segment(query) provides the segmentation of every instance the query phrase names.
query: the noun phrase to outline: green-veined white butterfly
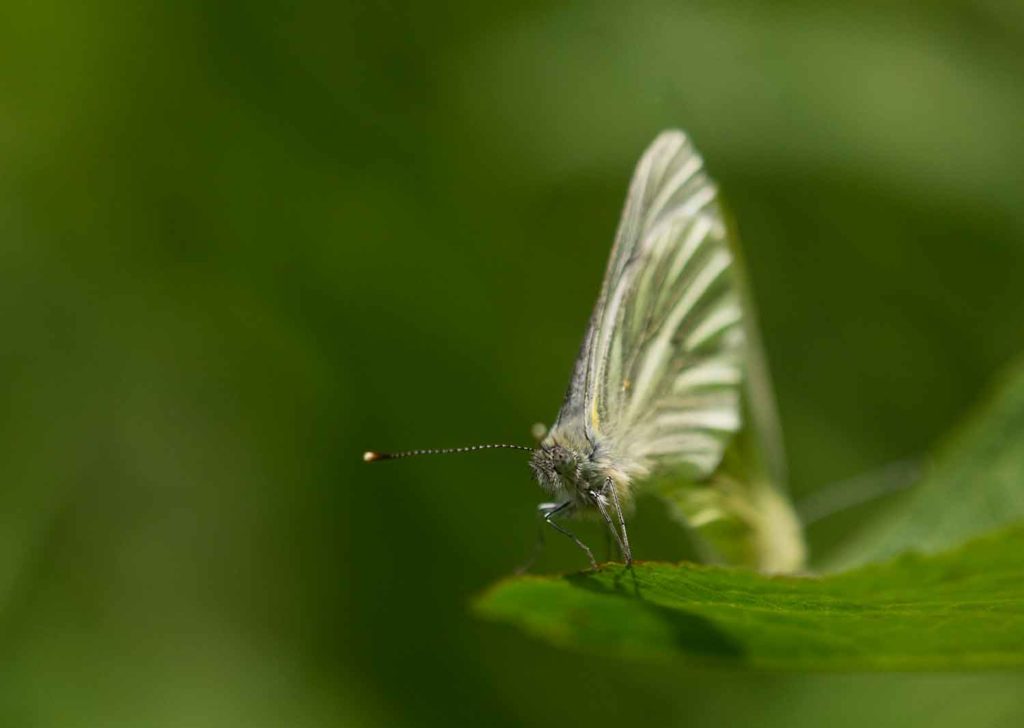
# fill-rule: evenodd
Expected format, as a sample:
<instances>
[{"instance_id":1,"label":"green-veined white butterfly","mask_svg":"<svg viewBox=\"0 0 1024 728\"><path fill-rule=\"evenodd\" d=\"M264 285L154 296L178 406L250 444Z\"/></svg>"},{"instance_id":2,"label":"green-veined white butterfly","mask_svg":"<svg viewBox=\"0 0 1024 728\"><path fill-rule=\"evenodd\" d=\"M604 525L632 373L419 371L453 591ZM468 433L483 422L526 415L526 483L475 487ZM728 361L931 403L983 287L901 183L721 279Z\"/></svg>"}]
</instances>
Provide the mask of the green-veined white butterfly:
<instances>
[{"instance_id":1,"label":"green-veined white butterfly","mask_svg":"<svg viewBox=\"0 0 1024 728\"><path fill-rule=\"evenodd\" d=\"M739 262L712 182L704 171L702 158L682 131L665 131L644 153L634 174L600 293L558 417L536 449L511 444L391 453L366 452L363 459L371 461L425 454L504 448L530 450L533 476L553 500L538 507L542 520L573 540L597 567L590 549L559 521L570 516L594 513L603 519L628 565L633 560L625 520L639 488L649 489L668 502L672 514L694 533L708 560L752 566L765 571L780 572L798 570L805 559L801 528L785 492L785 468L773 396Z\"/></svg>"}]
</instances>

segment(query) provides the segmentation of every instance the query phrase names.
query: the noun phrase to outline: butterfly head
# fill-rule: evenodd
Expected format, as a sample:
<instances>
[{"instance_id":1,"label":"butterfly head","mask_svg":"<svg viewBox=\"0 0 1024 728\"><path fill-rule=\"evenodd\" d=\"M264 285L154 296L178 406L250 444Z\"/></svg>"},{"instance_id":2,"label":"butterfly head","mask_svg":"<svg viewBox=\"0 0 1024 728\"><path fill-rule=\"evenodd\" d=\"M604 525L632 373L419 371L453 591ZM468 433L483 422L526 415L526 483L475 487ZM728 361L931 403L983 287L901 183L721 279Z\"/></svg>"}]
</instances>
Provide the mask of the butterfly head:
<instances>
[{"instance_id":1,"label":"butterfly head","mask_svg":"<svg viewBox=\"0 0 1024 728\"><path fill-rule=\"evenodd\" d=\"M530 461L530 466L537 481L544 489L552 493L558 493L568 491L577 479L581 468L586 458L580 454L570 449L557 444L544 444L535 450Z\"/></svg>"}]
</instances>

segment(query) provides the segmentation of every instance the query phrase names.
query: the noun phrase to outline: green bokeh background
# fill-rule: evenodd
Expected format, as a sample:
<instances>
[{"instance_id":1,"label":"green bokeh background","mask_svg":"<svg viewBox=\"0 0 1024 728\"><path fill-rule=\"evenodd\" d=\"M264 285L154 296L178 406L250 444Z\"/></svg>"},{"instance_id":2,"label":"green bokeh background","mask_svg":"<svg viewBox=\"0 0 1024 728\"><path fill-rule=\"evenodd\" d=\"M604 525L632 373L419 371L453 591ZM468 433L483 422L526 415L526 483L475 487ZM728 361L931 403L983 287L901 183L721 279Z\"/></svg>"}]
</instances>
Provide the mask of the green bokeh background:
<instances>
[{"instance_id":1,"label":"green bokeh background","mask_svg":"<svg viewBox=\"0 0 1024 728\"><path fill-rule=\"evenodd\" d=\"M912 3L722 2L274 3L9 2L0 7L0 621L0 723L13 726L389 726L512 725L1019 726L1024 720L1022 675L781 675L705 672L569 655L467 614L471 597L518 565L533 545L535 488L520 452L363 466L362 450L529 440L529 425L554 417L600 278L631 169L644 146L664 127L688 129L720 183L742 231L786 434L794 488L799 493L929 449L975 403L1022 346L1024 246L1024 5L997 1ZM688 548L654 503L642 503L633 534L641 558L683 558ZM858 524L852 516L811 529L819 553ZM540 570L581 567L571 545L552 542Z\"/></svg>"}]
</instances>

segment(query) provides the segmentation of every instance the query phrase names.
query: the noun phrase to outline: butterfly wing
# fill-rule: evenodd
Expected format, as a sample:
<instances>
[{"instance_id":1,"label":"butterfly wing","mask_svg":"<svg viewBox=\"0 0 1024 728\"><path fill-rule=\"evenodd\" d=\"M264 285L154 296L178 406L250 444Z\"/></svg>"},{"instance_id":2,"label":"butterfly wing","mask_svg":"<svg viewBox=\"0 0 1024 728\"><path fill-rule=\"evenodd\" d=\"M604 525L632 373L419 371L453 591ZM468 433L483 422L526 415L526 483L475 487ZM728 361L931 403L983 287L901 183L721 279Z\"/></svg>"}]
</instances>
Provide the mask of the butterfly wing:
<instances>
[{"instance_id":1,"label":"butterfly wing","mask_svg":"<svg viewBox=\"0 0 1024 728\"><path fill-rule=\"evenodd\" d=\"M583 429L587 441L609 443L616 454L646 468L661 464L674 464L693 478L707 477L719 463L730 435L738 429L742 337L740 304L729 274L732 260L714 186L704 171L702 159L682 132L674 131L662 133L642 156L634 175L600 295L556 427Z\"/></svg>"},{"instance_id":2,"label":"butterfly wing","mask_svg":"<svg viewBox=\"0 0 1024 728\"><path fill-rule=\"evenodd\" d=\"M782 487L781 459L769 384L759 354L751 316L745 316L742 284L713 181L706 174L701 156L681 131L663 132L643 154L634 174L604 281L563 406L552 432L563 439L568 435L602 446L623 470L636 474L659 473L672 480L666 495L683 521L696 528L718 520L735 520L737 510L751 512L757 506L733 487L719 488L712 480L730 449L748 451L747 438L736 439L747 418L756 426L759 472L777 471L763 479L774 492Z\"/></svg>"}]
</instances>

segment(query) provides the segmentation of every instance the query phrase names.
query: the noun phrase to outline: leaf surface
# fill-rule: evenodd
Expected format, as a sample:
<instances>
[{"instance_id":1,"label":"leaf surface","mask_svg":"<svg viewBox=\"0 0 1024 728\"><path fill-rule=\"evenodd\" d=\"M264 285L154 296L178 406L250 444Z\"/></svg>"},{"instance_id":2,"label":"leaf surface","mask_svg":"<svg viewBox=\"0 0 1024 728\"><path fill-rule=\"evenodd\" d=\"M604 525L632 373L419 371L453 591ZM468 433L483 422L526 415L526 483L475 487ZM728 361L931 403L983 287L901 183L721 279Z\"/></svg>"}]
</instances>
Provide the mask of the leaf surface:
<instances>
[{"instance_id":1,"label":"leaf surface","mask_svg":"<svg viewBox=\"0 0 1024 728\"><path fill-rule=\"evenodd\" d=\"M1024 666L1024 526L1017 526L938 555L907 554L883 564L874 564L844 573L815 577L771 577L744 570L682 564L638 563L632 573L618 565L608 565L598 572L555 577L522 576L499 583L477 601L475 610L486 618L508 623L561 646L620 656L648 658L678 658L690 663L795 670L954 670Z\"/></svg>"}]
</instances>

